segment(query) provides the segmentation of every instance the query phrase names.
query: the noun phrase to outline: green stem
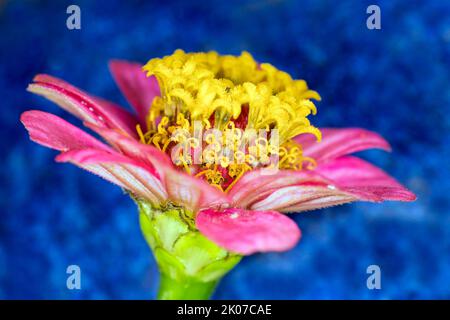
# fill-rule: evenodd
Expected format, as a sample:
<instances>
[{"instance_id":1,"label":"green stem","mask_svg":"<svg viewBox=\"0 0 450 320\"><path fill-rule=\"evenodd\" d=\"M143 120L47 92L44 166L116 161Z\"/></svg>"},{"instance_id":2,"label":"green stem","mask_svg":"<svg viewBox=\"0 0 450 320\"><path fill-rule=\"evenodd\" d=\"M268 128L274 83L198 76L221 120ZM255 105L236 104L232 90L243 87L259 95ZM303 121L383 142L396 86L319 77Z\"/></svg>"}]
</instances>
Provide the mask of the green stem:
<instances>
[{"instance_id":1,"label":"green stem","mask_svg":"<svg viewBox=\"0 0 450 320\"><path fill-rule=\"evenodd\" d=\"M186 278L182 281L178 281L162 273L161 274L160 285L158 294L157 298L160 300L205 300L210 298L218 282L219 281L205 282L200 282L193 279Z\"/></svg>"}]
</instances>

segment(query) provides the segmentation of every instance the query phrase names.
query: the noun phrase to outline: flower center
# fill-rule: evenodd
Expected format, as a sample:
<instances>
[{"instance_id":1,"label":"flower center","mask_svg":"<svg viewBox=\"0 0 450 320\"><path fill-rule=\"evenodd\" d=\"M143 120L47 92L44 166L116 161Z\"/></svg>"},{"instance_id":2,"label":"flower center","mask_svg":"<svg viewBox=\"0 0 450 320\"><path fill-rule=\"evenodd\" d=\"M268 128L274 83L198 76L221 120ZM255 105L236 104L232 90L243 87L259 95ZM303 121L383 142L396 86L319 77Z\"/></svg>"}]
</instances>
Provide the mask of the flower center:
<instances>
[{"instance_id":1,"label":"flower center","mask_svg":"<svg viewBox=\"0 0 450 320\"><path fill-rule=\"evenodd\" d=\"M276 165L281 169L312 169L315 163L313 159L303 156L301 146L291 138L304 133L314 134L319 142L321 138L320 130L311 125L307 117L311 114L316 114L316 107L310 99L320 100L318 93L308 89L305 80L294 80L286 73L267 63L258 64L249 53L243 52L240 56L220 55L216 52L200 53L186 53L180 49L168 57L151 59L143 68L149 76L156 76L162 95L154 99L148 115L145 131L138 124L137 131L143 143L154 145L163 152L171 153L175 164L189 173L203 178L211 184L226 192L233 186L244 173L257 167L268 167ZM198 156L194 155L197 148L203 149Z\"/></svg>"}]
</instances>

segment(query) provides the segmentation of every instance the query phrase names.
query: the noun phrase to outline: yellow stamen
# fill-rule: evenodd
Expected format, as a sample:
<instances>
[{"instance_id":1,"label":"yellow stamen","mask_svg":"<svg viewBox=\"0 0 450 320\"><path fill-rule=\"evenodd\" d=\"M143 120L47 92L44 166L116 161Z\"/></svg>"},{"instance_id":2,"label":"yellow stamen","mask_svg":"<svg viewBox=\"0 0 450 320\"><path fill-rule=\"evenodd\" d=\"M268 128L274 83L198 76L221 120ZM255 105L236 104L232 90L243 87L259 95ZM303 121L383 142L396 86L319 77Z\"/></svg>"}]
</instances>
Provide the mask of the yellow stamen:
<instances>
[{"instance_id":1,"label":"yellow stamen","mask_svg":"<svg viewBox=\"0 0 450 320\"><path fill-rule=\"evenodd\" d=\"M163 146L162 151L165 152L166 152L167 148L172 141L171 139L168 139Z\"/></svg>"},{"instance_id":2,"label":"yellow stamen","mask_svg":"<svg viewBox=\"0 0 450 320\"><path fill-rule=\"evenodd\" d=\"M146 143L144 135L140 126L140 124L137 124L136 126L136 130L140 138L140 141L145 144Z\"/></svg>"},{"instance_id":3,"label":"yellow stamen","mask_svg":"<svg viewBox=\"0 0 450 320\"><path fill-rule=\"evenodd\" d=\"M307 169L312 170L313 170L317 167L317 163L313 158L309 157L303 157L303 162L308 162L309 164L307 165Z\"/></svg>"},{"instance_id":4,"label":"yellow stamen","mask_svg":"<svg viewBox=\"0 0 450 320\"><path fill-rule=\"evenodd\" d=\"M251 170L252 168L246 164L243 164L241 168L237 170L235 169L233 173L235 175L236 175L235 178L231 184L226 188L225 192L228 192L246 172ZM236 174L236 172L240 172L237 175ZM229 171L230 177L231 175Z\"/></svg>"},{"instance_id":5,"label":"yellow stamen","mask_svg":"<svg viewBox=\"0 0 450 320\"><path fill-rule=\"evenodd\" d=\"M191 172L190 168L187 163L185 159L184 160L184 156L182 156L181 155L180 160L185 170L188 174L191 174Z\"/></svg>"},{"instance_id":6,"label":"yellow stamen","mask_svg":"<svg viewBox=\"0 0 450 320\"><path fill-rule=\"evenodd\" d=\"M156 119L156 113L170 117L180 112L190 116L191 121L208 119L213 113L218 112L229 119L237 119L241 113L243 104L249 107L248 127L253 129L268 128L273 125L280 129L280 140L283 142L301 133L313 133L320 141L320 133L316 128L312 127L306 117L310 114L316 114L316 109L311 99L320 100L320 96L314 91L309 90L305 81L292 79L288 74L266 63L258 64L249 53L243 52L241 56L220 56L216 52L202 53L186 53L178 49L173 55L150 60L143 68L149 76L154 75L158 80L162 93L162 97L153 101L151 109L153 113L151 119ZM223 117L219 117L217 127L222 121Z\"/></svg>"}]
</instances>

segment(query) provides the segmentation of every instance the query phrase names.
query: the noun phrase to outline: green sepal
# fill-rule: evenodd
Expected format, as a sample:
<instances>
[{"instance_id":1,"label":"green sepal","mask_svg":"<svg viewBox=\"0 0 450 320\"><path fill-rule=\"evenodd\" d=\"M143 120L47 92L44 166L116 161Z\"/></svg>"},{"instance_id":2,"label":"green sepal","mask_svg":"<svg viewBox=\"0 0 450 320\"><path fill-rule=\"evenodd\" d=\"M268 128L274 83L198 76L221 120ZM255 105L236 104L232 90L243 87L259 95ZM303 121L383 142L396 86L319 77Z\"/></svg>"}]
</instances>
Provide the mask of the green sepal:
<instances>
[{"instance_id":1,"label":"green sepal","mask_svg":"<svg viewBox=\"0 0 450 320\"><path fill-rule=\"evenodd\" d=\"M136 201L139 208L141 229L147 242L152 250L161 274L160 291L157 298L166 299L208 299L219 280L239 262L242 256L230 252L218 246L203 235L195 228L194 214L183 208L171 205L159 209L144 201Z\"/></svg>"}]
</instances>

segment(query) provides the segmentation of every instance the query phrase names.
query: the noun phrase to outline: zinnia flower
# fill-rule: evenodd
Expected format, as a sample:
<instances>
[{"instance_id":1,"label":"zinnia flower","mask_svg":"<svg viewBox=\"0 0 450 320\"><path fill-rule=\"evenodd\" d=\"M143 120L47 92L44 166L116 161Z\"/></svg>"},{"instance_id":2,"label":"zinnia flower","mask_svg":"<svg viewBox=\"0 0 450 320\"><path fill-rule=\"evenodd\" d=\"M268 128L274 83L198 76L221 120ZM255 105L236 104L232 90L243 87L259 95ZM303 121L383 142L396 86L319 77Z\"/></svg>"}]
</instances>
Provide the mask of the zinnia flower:
<instances>
[{"instance_id":1,"label":"zinnia flower","mask_svg":"<svg viewBox=\"0 0 450 320\"><path fill-rule=\"evenodd\" d=\"M389 144L377 134L363 129L316 129L307 118L317 112L312 99L320 100L318 93L309 89L305 81L293 79L287 74L266 63L259 64L246 51L240 56L222 56L215 53L186 53L178 49L170 56L150 60L145 66L124 61L111 61L110 68L115 80L136 113L132 114L111 102L90 95L59 79L46 75L37 75L27 90L45 97L82 120L84 125L105 139L107 145L55 115L40 111L27 111L20 117L33 141L62 152L55 159L59 162L69 162L100 176L126 190L138 205L142 230L157 260L161 273L159 298L207 298L223 275L238 263L242 256L258 252L290 250L299 240L301 234L298 227L285 213L317 209L361 200L376 202L387 200L411 201L416 198L413 194L380 169L349 154L371 148L390 150ZM272 144L269 138L257 139L257 144L239 149L236 144L247 129L264 130L273 138L276 131L278 144ZM206 129L216 129L234 142L225 148L214 134L200 135L205 141L195 137L195 123L200 123ZM195 159L189 151L207 146L212 147ZM276 167L269 156L277 158ZM257 151L258 159L248 151ZM178 149L179 144L189 147Z\"/></svg>"}]
</instances>

